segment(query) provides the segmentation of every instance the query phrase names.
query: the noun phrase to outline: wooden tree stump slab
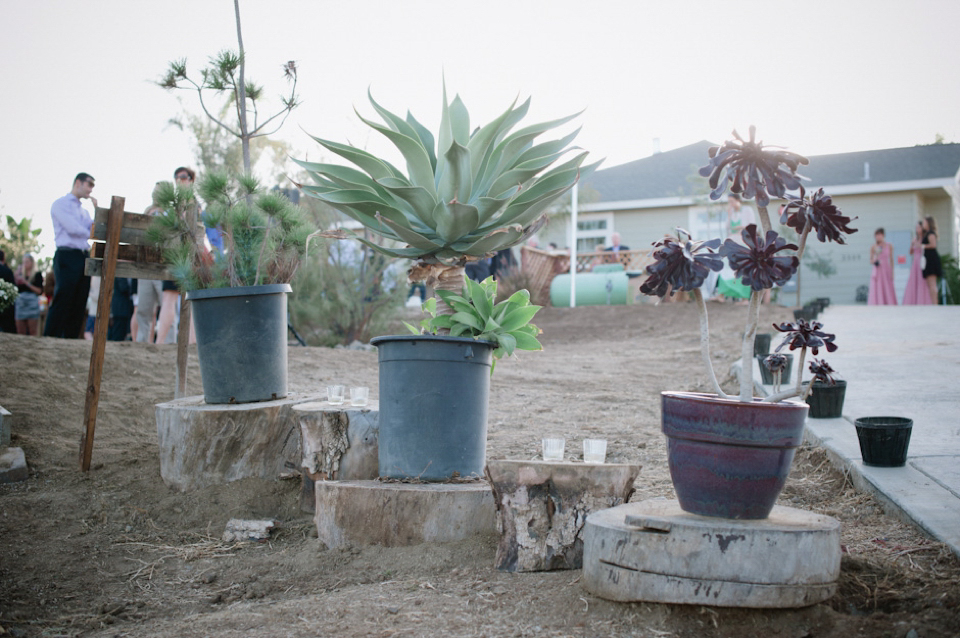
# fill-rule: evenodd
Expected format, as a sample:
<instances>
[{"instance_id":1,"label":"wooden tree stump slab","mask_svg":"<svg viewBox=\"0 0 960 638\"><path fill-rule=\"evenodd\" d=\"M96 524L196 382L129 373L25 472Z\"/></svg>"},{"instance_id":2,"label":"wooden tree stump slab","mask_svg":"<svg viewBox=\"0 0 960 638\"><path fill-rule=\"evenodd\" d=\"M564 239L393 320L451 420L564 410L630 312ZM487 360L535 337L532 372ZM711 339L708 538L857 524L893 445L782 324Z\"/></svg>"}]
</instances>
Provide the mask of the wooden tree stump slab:
<instances>
[{"instance_id":1,"label":"wooden tree stump slab","mask_svg":"<svg viewBox=\"0 0 960 638\"><path fill-rule=\"evenodd\" d=\"M451 542L479 536L493 536L496 532L496 518L493 497L489 486L483 482L461 483L408 483L372 481L318 481L316 485L316 522L319 538L329 549L345 545L411 546L428 542Z\"/></svg>"},{"instance_id":2,"label":"wooden tree stump slab","mask_svg":"<svg viewBox=\"0 0 960 638\"><path fill-rule=\"evenodd\" d=\"M639 601L755 608L788 608L808 606L824 601L835 593L841 558L839 521L830 517L783 506L775 507L768 518L759 520L740 520L705 517L684 512L675 500L658 499L627 504L590 514L584 529L583 585L591 593L606 599L625 602Z\"/></svg>"},{"instance_id":3,"label":"wooden tree stump slab","mask_svg":"<svg viewBox=\"0 0 960 638\"><path fill-rule=\"evenodd\" d=\"M301 466L302 472L301 511L313 513L316 507L315 482L322 480L370 480L378 478L378 449L379 417L378 402L372 400L367 406L333 405L324 401L297 404L293 407L300 429Z\"/></svg>"},{"instance_id":4,"label":"wooden tree stump slab","mask_svg":"<svg viewBox=\"0 0 960 638\"><path fill-rule=\"evenodd\" d=\"M589 513L625 503L634 491L633 485L641 469L640 465L618 464L591 464L535 461L493 460L487 462L486 473L492 487L497 509L497 525L500 536L495 565L500 571L543 571L561 569L576 569L581 567L583 546L581 531Z\"/></svg>"},{"instance_id":5,"label":"wooden tree stump slab","mask_svg":"<svg viewBox=\"0 0 960 638\"><path fill-rule=\"evenodd\" d=\"M167 485L182 492L250 477L273 479L297 470L300 466L299 426L291 407L317 398L313 396L291 395L281 400L233 405L225 404L207 405L202 396L188 397L156 405L156 416L160 453L161 477Z\"/></svg>"}]
</instances>

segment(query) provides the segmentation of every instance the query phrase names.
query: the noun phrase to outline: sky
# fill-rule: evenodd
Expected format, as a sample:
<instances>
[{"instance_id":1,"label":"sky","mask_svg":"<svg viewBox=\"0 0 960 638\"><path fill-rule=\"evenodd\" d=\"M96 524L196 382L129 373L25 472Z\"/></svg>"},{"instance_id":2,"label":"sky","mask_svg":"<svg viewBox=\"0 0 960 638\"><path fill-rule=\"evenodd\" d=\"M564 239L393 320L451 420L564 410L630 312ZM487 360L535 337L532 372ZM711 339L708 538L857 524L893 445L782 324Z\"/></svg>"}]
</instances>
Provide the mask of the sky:
<instances>
[{"instance_id":1,"label":"sky","mask_svg":"<svg viewBox=\"0 0 960 638\"><path fill-rule=\"evenodd\" d=\"M808 155L908 146L933 142L939 133L949 142L960 142L960 40L954 33L960 18L957 0L653 1L489 0L241 0L242 33L248 62L247 76L266 88L265 113L280 106L278 96L288 89L281 66L294 59L299 67L298 91L302 102L275 137L289 142L298 159L333 161L308 135L355 144L376 153L391 153L389 144L360 122L354 110L375 117L367 99L368 88L380 104L403 115L408 109L432 130L439 121L444 78L450 95L461 94L475 124L487 123L517 99L532 98L528 124L580 112L578 145L609 167L651 155L655 142L666 152L704 139L719 142L756 124L760 139ZM125 197L125 210L139 212L148 206L154 182L171 178L177 165L196 165L189 136L167 123L184 112L200 113L195 92L167 92L155 85L171 60L186 58L192 76L221 49L237 49L233 0L0 0L0 216L31 217L49 256L55 248L49 210L52 202L69 191L75 174L82 171L94 175L99 206L109 206L112 195Z\"/></svg>"}]
</instances>

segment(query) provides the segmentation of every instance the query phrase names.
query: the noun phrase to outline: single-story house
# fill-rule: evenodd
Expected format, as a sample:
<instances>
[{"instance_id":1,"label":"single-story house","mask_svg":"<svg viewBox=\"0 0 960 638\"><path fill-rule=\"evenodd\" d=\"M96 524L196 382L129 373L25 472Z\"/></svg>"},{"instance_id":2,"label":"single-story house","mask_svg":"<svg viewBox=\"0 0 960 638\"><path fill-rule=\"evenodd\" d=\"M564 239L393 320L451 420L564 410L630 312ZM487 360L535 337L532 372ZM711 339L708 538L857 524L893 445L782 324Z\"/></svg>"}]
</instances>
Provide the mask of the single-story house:
<instances>
[{"instance_id":1,"label":"single-story house","mask_svg":"<svg viewBox=\"0 0 960 638\"><path fill-rule=\"evenodd\" d=\"M848 237L845 244L810 242L801 269L801 303L816 297L829 297L836 303L856 303L858 289L870 282L869 250L876 229L882 227L895 252L895 281L899 297L903 293L911 262L909 246L914 227L919 218L930 215L937 221L940 254L957 257L960 238L960 144L927 145L815 156L797 172L808 178L805 188L810 192L822 186L845 215L859 218L850 225L860 231ZM715 203L708 198L709 187L696 171L706 163L711 142L704 141L596 172L581 184L576 243L580 253L608 247L613 231L621 235L621 243L633 249L644 249L679 226L701 239L723 235L727 226L725 198ZM570 245L569 215L556 215L540 234L541 245L553 242L561 247ZM769 209L774 226L781 201L772 200ZM791 305L798 300L787 296L781 301Z\"/></svg>"}]
</instances>

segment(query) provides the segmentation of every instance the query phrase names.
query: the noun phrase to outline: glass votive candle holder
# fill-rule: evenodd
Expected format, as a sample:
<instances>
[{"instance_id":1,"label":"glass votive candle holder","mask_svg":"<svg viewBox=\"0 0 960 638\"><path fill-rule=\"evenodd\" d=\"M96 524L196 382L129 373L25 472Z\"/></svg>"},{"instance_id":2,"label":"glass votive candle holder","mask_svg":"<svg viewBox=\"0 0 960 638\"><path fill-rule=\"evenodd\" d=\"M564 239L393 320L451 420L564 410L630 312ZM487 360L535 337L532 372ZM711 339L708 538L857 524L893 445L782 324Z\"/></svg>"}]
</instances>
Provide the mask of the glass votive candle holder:
<instances>
[{"instance_id":1,"label":"glass votive candle holder","mask_svg":"<svg viewBox=\"0 0 960 638\"><path fill-rule=\"evenodd\" d=\"M327 401L332 405L341 405L344 401L344 385L331 385L327 387Z\"/></svg>"},{"instance_id":2,"label":"glass votive candle holder","mask_svg":"<svg viewBox=\"0 0 960 638\"><path fill-rule=\"evenodd\" d=\"M564 457L565 439L561 438L542 438L542 455L544 461L562 461Z\"/></svg>"},{"instance_id":3,"label":"glass votive candle holder","mask_svg":"<svg viewBox=\"0 0 960 638\"><path fill-rule=\"evenodd\" d=\"M583 458L585 463L595 463L600 464L605 463L605 457L606 453L607 441L599 439L585 439L583 442Z\"/></svg>"},{"instance_id":4,"label":"glass votive candle holder","mask_svg":"<svg viewBox=\"0 0 960 638\"><path fill-rule=\"evenodd\" d=\"M350 401L353 406L367 406L369 395L369 387L350 387Z\"/></svg>"}]
</instances>

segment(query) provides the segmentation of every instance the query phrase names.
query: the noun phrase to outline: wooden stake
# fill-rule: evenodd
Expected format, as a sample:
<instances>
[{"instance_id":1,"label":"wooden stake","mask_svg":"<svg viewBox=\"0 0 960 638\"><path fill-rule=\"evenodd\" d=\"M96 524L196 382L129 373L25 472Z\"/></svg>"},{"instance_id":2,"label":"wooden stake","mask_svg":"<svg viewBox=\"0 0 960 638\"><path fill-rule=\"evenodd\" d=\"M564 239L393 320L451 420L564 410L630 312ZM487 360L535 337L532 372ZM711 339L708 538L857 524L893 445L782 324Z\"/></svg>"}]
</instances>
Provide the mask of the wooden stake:
<instances>
[{"instance_id":1,"label":"wooden stake","mask_svg":"<svg viewBox=\"0 0 960 638\"><path fill-rule=\"evenodd\" d=\"M113 196L108 214L106 247L103 262L103 270L97 308L84 410L84 421L85 427L80 446L80 469L85 472L90 469L92 451L102 375L104 355L117 262L118 246L123 221L125 198Z\"/></svg>"}]
</instances>

